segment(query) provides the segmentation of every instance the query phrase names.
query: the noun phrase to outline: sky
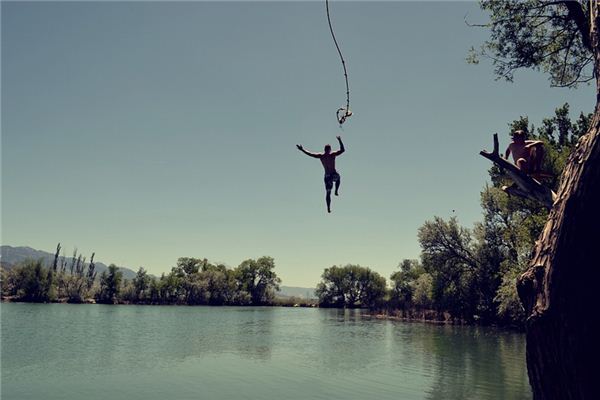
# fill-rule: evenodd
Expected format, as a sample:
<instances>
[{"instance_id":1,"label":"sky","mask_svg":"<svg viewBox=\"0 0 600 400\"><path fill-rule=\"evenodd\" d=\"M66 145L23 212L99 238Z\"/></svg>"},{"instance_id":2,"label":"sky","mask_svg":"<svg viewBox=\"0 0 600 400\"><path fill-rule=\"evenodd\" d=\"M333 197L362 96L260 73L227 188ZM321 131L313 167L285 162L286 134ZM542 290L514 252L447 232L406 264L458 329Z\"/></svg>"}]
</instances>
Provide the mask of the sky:
<instances>
[{"instance_id":1,"label":"sky","mask_svg":"<svg viewBox=\"0 0 600 400\"><path fill-rule=\"evenodd\" d=\"M481 218L479 195L488 179L489 162L477 153L492 146L492 134L498 131L502 147L508 143L508 122L525 115L536 125L567 101L573 117L592 110L595 100L592 86L575 90L550 88L546 75L533 71L518 72L514 84L496 80L489 62L469 66L465 61L469 47L481 45L489 35L486 30L465 25L487 21L475 2L332 2L330 8L333 25L348 68L352 116L340 129L334 112L345 104L345 85L341 63L329 32L324 2L244 2L22 2L1 4L1 130L1 212L2 244L31 247L52 252L59 241L68 254L74 248L101 261L135 269L142 266L155 275L170 271L179 257L198 257L236 267L241 261L266 255L273 257L283 285L315 287L325 267L350 263L369 267L388 278L403 258L419 258L418 227L435 216L455 217L468 228ZM327 142L337 148L335 136L341 134L347 150L336 162L342 181L339 197L333 197L332 214L326 213L322 168L319 161L302 155L294 146L300 144L310 151L320 151Z\"/></svg>"}]
</instances>

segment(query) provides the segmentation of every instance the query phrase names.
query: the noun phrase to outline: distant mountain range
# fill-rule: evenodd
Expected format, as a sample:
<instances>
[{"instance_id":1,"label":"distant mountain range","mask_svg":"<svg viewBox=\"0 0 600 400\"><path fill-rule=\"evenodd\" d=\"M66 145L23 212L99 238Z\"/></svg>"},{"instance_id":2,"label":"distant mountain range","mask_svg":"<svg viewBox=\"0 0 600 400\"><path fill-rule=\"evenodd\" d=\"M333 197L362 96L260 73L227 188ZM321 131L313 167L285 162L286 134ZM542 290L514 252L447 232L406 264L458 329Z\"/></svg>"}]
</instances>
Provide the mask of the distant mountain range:
<instances>
[{"instance_id":1,"label":"distant mountain range","mask_svg":"<svg viewBox=\"0 0 600 400\"><path fill-rule=\"evenodd\" d=\"M54 253L39 250L24 246L15 247L6 245L0 246L0 264L3 268L10 269L16 264L29 259L37 260L42 259L47 267L52 266L54 259ZM280 286L279 296L286 297L297 297L305 299L315 298L315 288L309 288L284 286ZM126 267L118 267L123 274L124 278L131 279L137 275L135 271ZM95 267L99 274L108 269L107 265L101 262L95 262ZM67 266L73 261L73 257L66 257ZM89 255L84 255L89 262Z\"/></svg>"}]
</instances>

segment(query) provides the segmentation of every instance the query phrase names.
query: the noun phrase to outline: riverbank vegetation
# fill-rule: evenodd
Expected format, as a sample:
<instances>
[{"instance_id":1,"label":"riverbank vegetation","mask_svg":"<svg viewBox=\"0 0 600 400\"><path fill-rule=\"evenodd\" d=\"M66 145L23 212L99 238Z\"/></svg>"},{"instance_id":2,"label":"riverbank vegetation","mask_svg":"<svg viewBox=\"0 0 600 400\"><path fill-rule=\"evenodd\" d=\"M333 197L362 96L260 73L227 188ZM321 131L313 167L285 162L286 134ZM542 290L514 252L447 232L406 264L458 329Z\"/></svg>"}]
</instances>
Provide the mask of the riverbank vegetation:
<instances>
[{"instance_id":1,"label":"riverbank vegetation","mask_svg":"<svg viewBox=\"0 0 600 400\"><path fill-rule=\"evenodd\" d=\"M180 258L169 274L163 274L158 278L150 275L141 266L132 280L124 280L122 272L113 264L97 278L93 258L87 265L82 257L76 255L68 268L64 262L58 263L59 245L53 266L45 269L41 260L30 260L2 272L2 297L21 301L38 302L66 302L73 303L94 302L106 304L128 303L139 304L217 305L262 305L271 304L279 287L280 280L274 271L274 260L270 257L262 257L256 260L250 259L243 261L237 268L231 269L221 264L215 265L205 259L191 258Z\"/></svg>"}]
</instances>

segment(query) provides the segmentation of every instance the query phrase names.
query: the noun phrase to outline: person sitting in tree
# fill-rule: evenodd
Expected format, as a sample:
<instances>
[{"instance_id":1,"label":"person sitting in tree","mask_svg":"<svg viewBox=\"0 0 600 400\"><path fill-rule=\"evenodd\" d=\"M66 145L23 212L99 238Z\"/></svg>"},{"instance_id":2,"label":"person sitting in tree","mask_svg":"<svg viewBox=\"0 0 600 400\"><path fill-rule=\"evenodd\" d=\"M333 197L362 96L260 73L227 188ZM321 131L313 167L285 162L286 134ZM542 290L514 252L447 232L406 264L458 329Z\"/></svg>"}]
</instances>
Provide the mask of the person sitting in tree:
<instances>
[{"instance_id":1,"label":"person sitting in tree","mask_svg":"<svg viewBox=\"0 0 600 400\"><path fill-rule=\"evenodd\" d=\"M331 152L331 147L328 143L324 148L324 153L314 153L304 150L303 145L297 145L297 148L305 154L312 157L320 159L321 162L324 168L325 175L324 176L324 180L326 192L326 203L328 212L331 213L331 196L330 196L333 185L335 182L335 195L338 196L341 179L339 174L336 170L335 165L335 158L345 152L344 145L340 136L336 136L340 146L339 151Z\"/></svg>"},{"instance_id":2,"label":"person sitting in tree","mask_svg":"<svg viewBox=\"0 0 600 400\"><path fill-rule=\"evenodd\" d=\"M542 141L527 140L527 133L523 130L517 130L512 133L512 141L506 149L505 158L508 159L509 155L512 153L515 164L518 168L529 175L543 174L541 170L543 159L545 154L544 145Z\"/></svg>"}]
</instances>

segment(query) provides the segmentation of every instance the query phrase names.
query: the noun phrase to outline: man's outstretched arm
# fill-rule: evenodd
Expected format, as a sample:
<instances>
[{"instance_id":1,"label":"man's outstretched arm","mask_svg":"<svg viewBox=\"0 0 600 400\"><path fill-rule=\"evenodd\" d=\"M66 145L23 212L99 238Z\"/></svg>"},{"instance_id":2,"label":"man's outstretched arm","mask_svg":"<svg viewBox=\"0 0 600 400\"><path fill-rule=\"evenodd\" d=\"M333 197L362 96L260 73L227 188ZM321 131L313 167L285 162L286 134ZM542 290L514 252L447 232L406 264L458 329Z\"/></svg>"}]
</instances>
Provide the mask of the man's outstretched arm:
<instances>
[{"instance_id":1,"label":"man's outstretched arm","mask_svg":"<svg viewBox=\"0 0 600 400\"><path fill-rule=\"evenodd\" d=\"M305 150L302 145L296 145L296 146L300 151L309 156L316 158L320 158L320 154L315 153L311 153L311 152Z\"/></svg>"},{"instance_id":2,"label":"man's outstretched arm","mask_svg":"<svg viewBox=\"0 0 600 400\"><path fill-rule=\"evenodd\" d=\"M340 147L341 148L337 151L333 153L333 154L337 156L340 155L345 152L345 148L341 138L342 137L338 136L336 137L339 143Z\"/></svg>"}]
</instances>

